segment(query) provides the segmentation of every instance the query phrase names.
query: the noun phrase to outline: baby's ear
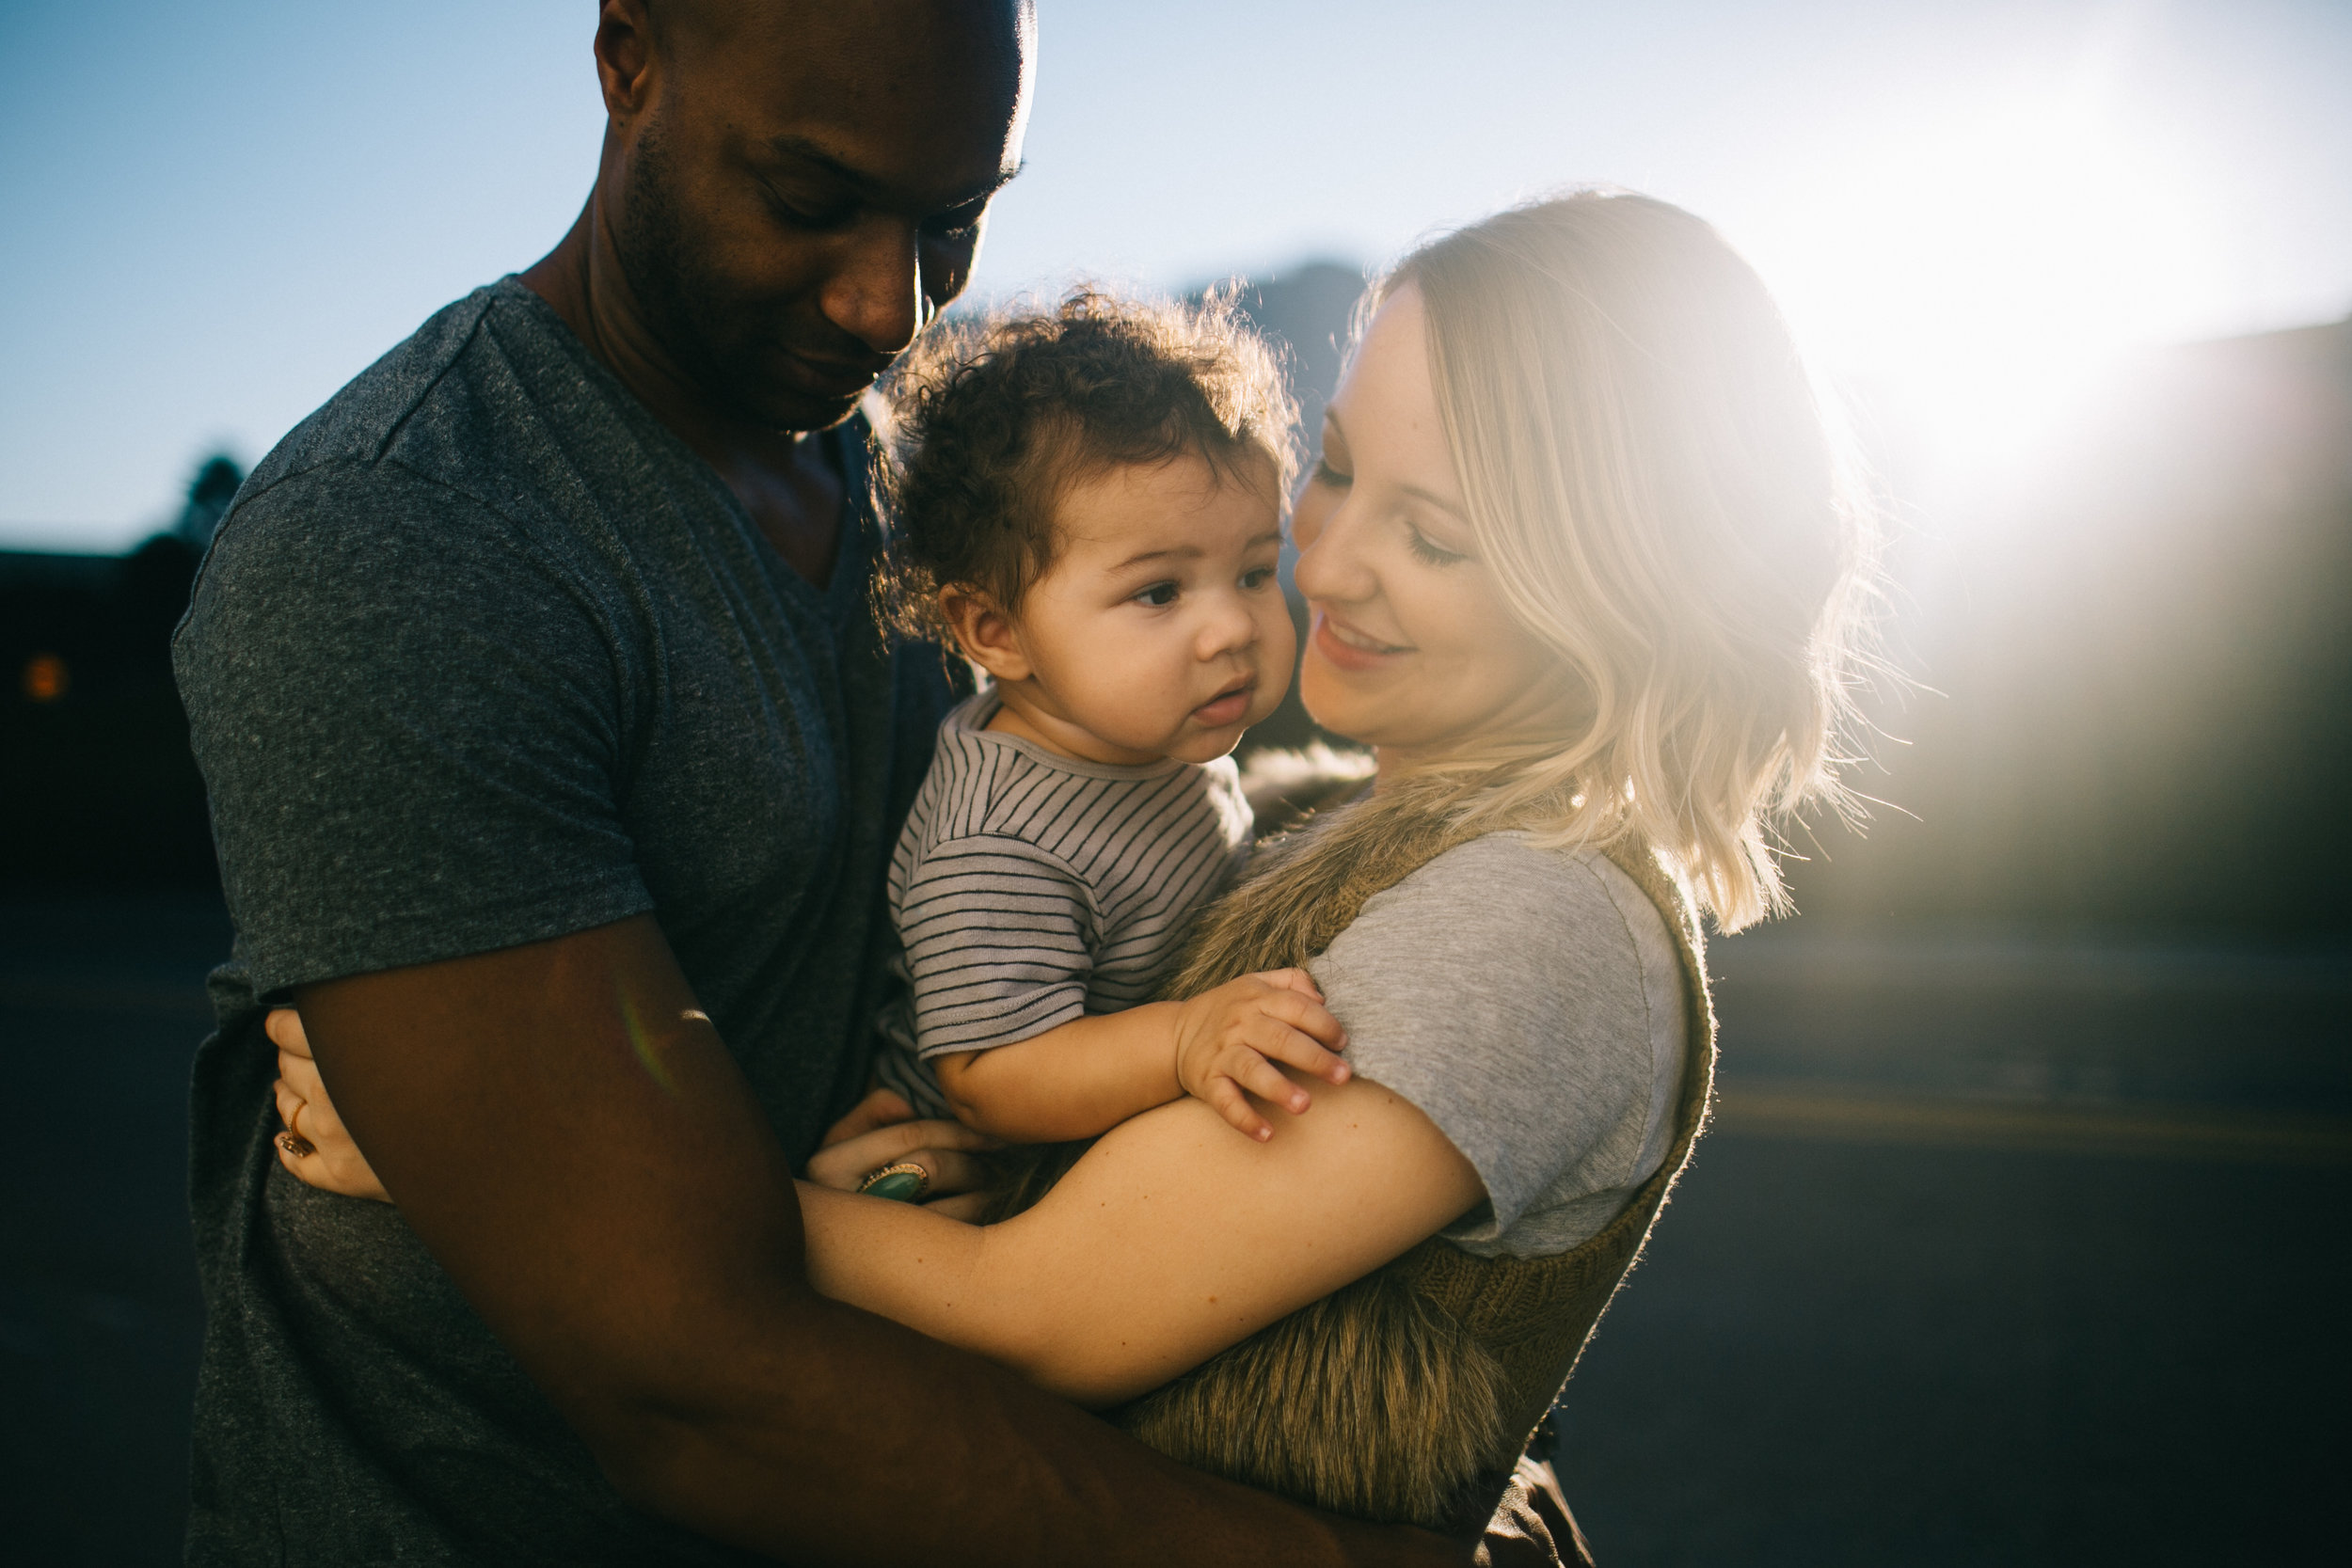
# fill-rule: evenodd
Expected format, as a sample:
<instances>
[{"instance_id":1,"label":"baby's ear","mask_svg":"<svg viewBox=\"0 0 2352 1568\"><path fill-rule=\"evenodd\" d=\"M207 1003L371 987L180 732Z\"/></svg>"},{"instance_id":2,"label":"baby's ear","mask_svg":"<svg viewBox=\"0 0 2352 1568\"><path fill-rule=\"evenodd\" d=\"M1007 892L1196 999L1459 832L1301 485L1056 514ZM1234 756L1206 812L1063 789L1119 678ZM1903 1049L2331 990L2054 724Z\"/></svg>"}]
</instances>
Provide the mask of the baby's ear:
<instances>
[{"instance_id":1,"label":"baby's ear","mask_svg":"<svg viewBox=\"0 0 2352 1568\"><path fill-rule=\"evenodd\" d=\"M1028 679L1031 670L1014 621L982 590L961 586L949 586L940 590L938 600L941 615L962 654L1000 683Z\"/></svg>"}]
</instances>

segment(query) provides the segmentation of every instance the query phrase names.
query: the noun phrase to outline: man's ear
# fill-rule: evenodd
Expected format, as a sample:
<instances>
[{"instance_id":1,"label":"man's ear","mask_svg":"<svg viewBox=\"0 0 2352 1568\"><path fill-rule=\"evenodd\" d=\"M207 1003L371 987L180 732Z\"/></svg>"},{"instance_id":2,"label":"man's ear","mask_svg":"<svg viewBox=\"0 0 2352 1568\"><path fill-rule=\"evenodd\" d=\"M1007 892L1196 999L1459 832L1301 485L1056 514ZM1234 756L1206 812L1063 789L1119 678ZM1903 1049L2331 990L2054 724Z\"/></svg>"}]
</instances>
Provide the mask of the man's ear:
<instances>
[{"instance_id":1,"label":"man's ear","mask_svg":"<svg viewBox=\"0 0 2352 1568\"><path fill-rule=\"evenodd\" d=\"M593 47L601 89L611 120L616 126L633 119L650 103L655 79L655 40L644 0L602 0Z\"/></svg>"},{"instance_id":2,"label":"man's ear","mask_svg":"<svg viewBox=\"0 0 2352 1568\"><path fill-rule=\"evenodd\" d=\"M1000 683L1027 680L1033 672L1014 621L979 589L951 585L939 591L938 603L942 615L961 653Z\"/></svg>"}]
</instances>

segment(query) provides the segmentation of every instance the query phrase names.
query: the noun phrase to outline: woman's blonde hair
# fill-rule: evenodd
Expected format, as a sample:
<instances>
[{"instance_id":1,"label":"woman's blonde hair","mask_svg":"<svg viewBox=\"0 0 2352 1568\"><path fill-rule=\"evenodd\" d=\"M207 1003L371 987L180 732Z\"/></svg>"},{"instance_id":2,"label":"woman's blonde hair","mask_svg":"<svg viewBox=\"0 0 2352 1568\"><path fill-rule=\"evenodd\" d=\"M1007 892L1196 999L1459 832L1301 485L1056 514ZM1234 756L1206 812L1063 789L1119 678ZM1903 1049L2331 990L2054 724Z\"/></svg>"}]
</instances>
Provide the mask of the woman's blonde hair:
<instances>
[{"instance_id":1,"label":"woman's blonde hair","mask_svg":"<svg viewBox=\"0 0 2352 1568\"><path fill-rule=\"evenodd\" d=\"M1513 813L1549 845L1597 844L1636 833L1674 858L1720 927L1733 930L1788 906L1776 858L1776 826L1810 801L1848 809L1836 778L1875 539L1826 404L1762 280L1711 227L1671 204L1631 194L1586 190L1504 212L1423 245L1388 275L1375 299L1411 284L1422 297L1437 398L1479 549L1520 621L1560 655L1583 697L1582 720L1564 743L1456 760L1498 769L1470 814Z\"/></svg>"}]
</instances>

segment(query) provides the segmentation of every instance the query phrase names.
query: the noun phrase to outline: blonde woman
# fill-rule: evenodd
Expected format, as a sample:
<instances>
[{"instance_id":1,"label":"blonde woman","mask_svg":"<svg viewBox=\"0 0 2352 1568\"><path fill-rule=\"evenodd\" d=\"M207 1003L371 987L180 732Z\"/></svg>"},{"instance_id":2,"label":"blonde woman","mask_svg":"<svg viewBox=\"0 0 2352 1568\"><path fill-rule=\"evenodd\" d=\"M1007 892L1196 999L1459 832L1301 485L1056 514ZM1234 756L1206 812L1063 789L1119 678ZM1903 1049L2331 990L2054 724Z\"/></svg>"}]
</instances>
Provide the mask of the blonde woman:
<instances>
[{"instance_id":1,"label":"blonde woman","mask_svg":"<svg viewBox=\"0 0 2352 1568\"><path fill-rule=\"evenodd\" d=\"M1707 224L1641 196L1584 193L1506 212L1423 246L1381 282L1295 515L1298 583L1313 612L1301 693L1320 722L1374 749L1374 788L1261 853L1253 874L1203 918L1173 995L1251 971L1305 963L1346 1030L1355 1074L1264 1144L1235 1137L1205 1104L1179 1101L1114 1128L1025 1212L984 1227L841 1191L910 1149L944 1190L967 1182L969 1139L950 1124L905 1124L850 1134L816 1156L802 1192L812 1277L822 1291L1006 1364L1191 1463L1349 1513L1473 1532L1528 1467L1515 1465L1641 1244L1704 1119L1714 1050L1699 927L1737 929L1784 906L1772 849L1774 821L1830 796L1856 594L1869 551L1803 364L1760 281ZM290 1094L317 1099L316 1075L291 1062ZM313 1181L349 1164L306 1157L294 1168ZM303 1109L310 1138L334 1123L323 1101Z\"/></svg>"}]
</instances>

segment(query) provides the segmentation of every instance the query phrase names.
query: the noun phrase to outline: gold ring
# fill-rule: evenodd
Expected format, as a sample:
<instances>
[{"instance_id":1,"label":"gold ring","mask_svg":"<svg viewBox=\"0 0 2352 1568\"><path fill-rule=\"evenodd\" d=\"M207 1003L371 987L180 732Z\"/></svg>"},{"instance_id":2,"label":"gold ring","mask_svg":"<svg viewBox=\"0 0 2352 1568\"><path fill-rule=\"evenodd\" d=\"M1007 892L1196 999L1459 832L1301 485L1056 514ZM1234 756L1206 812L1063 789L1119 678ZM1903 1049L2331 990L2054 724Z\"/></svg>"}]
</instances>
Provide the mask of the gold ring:
<instances>
[{"instance_id":1,"label":"gold ring","mask_svg":"<svg viewBox=\"0 0 2352 1568\"><path fill-rule=\"evenodd\" d=\"M898 1162L877 1168L866 1174L856 1189L859 1193L898 1201L917 1202L928 1191L930 1184L930 1174L920 1164L913 1162Z\"/></svg>"},{"instance_id":2,"label":"gold ring","mask_svg":"<svg viewBox=\"0 0 2352 1568\"><path fill-rule=\"evenodd\" d=\"M299 1134L296 1125L304 1102L298 1101L293 1113L286 1120L285 1130L273 1140L288 1156L298 1160L315 1153L315 1146Z\"/></svg>"}]
</instances>

